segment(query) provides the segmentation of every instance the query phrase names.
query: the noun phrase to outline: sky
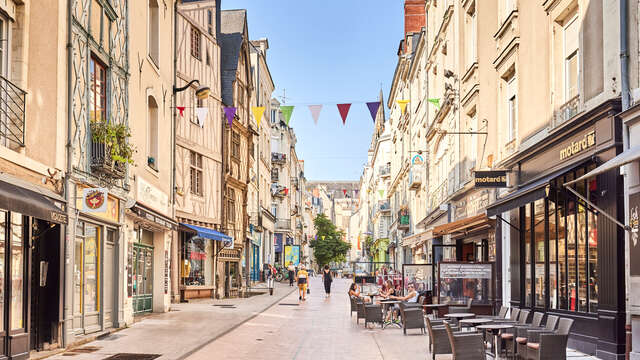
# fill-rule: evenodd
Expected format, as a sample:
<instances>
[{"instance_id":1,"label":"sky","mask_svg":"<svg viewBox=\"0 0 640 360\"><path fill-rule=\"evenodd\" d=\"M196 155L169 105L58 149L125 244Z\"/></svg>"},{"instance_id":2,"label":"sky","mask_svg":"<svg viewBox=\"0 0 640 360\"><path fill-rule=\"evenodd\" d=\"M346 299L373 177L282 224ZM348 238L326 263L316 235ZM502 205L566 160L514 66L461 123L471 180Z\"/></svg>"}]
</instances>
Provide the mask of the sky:
<instances>
[{"instance_id":1,"label":"sky","mask_svg":"<svg viewBox=\"0 0 640 360\"><path fill-rule=\"evenodd\" d=\"M295 106L290 124L294 129L297 139L296 151L299 158L305 160L305 177L309 180L358 180L367 161L367 153L373 129L373 122L365 102L377 101L382 86L386 106L389 89L397 61L396 52L404 31L403 0L222 0L222 9L247 9L249 34L251 40L268 37L270 47L267 53L267 60L276 88L273 95L280 100L286 89L286 104ZM353 103L344 126L337 108L336 103ZM308 108L310 104L322 104L323 108L316 126Z\"/></svg>"}]
</instances>

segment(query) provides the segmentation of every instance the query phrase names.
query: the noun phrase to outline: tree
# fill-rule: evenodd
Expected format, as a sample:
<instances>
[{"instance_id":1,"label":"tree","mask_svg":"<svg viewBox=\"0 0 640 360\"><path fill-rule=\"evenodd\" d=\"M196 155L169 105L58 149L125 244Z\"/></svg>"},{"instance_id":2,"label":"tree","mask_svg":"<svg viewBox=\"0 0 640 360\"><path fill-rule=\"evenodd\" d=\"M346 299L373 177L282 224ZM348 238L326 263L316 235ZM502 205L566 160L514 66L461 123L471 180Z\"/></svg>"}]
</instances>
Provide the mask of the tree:
<instances>
[{"instance_id":1,"label":"tree","mask_svg":"<svg viewBox=\"0 0 640 360\"><path fill-rule=\"evenodd\" d=\"M317 235L316 239L311 241L310 245L313 249L313 253L317 264L321 266L333 262L341 262L346 260L346 255L352 245L342 240L344 233L336 228L336 226L327 218L325 214L318 214L314 220L314 225Z\"/></svg>"}]
</instances>

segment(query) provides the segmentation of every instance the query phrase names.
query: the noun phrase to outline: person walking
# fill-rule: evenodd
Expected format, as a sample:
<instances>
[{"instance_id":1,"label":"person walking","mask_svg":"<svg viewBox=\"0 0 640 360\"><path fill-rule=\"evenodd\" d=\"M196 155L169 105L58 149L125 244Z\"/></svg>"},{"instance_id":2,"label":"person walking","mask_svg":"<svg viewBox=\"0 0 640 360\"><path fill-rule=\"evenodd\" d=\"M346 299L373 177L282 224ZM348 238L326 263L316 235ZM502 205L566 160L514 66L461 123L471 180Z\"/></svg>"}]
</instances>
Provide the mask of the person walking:
<instances>
[{"instance_id":1,"label":"person walking","mask_svg":"<svg viewBox=\"0 0 640 360\"><path fill-rule=\"evenodd\" d=\"M327 297L331 296L330 295L331 290L331 286L333 279L330 269L329 270L329 265L325 265L324 267L323 274L323 279L326 296Z\"/></svg>"},{"instance_id":2,"label":"person walking","mask_svg":"<svg viewBox=\"0 0 640 360\"><path fill-rule=\"evenodd\" d=\"M306 295L308 287L308 273L306 270L304 265L301 265L296 277L299 290L299 300L305 301L306 299Z\"/></svg>"},{"instance_id":3,"label":"person walking","mask_svg":"<svg viewBox=\"0 0 640 360\"><path fill-rule=\"evenodd\" d=\"M290 261L288 266L287 268L288 272L289 284L290 287L294 286L295 268L295 267L292 261Z\"/></svg>"}]
</instances>

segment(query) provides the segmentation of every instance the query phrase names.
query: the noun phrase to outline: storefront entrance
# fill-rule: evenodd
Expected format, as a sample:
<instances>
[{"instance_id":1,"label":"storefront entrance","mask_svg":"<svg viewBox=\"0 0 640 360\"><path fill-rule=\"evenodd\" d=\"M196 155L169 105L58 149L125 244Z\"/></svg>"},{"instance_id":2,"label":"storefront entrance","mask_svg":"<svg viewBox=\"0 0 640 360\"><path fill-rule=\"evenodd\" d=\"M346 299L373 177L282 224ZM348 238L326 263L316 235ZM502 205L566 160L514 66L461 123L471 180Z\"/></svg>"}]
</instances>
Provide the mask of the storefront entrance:
<instances>
[{"instance_id":1,"label":"storefront entrance","mask_svg":"<svg viewBox=\"0 0 640 360\"><path fill-rule=\"evenodd\" d=\"M224 287L225 293L225 297L234 297L238 296L238 289L240 284L239 263L230 261L225 261L225 282Z\"/></svg>"},{"instance_id":2,"label":"storefront entrance","mask_svg":"<svg viewBox=\"0 0 640 360\"><path fill-rule=\"evenodd\" d=\"M100 280L101 275L100 271L101 265L101 228L95 225L80 221L77 224L74 251L74 260L73 316L73 325L76 334L91 333L101 330L100 301Z\"/></svg>"},{"instance_id":3,"label":"storefront entrance","mask_svg":"<svg viewBox=\"0 0 640 360\"><path fill-rule=\"evenodd\" d=\"M133 270L133 306L134 314L152 312L153 308L153 246L137 243L133 244L133 258L134 262L132 270Z\"/></svg>"},{"instance_id":4,"label":"storefront entrance","mask_svg":"<svg viewBox=\"0 0 640 360\"><path fill-rule=\"evenodd\" d=\"M251 280L254 281L259 281L260 279L260 247L254 244L252 244L252 248L251 275Z\"/></svg>"}]
</instances>

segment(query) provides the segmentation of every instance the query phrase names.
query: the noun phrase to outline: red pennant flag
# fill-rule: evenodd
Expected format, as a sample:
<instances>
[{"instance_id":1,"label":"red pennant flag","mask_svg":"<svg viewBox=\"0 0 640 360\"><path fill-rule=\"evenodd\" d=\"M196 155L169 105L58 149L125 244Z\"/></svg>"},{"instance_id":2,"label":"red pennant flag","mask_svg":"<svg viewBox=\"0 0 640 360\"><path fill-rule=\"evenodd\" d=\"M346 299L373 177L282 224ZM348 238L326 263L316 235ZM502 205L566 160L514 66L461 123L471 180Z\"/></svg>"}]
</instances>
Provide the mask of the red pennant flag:
<instances>
[{"instance_id":1,"label":"red pennant flag","mask_svg":"<svg viewBox=\"0 0 640 360\"><path fill-rule=\"evenodd\" d=\"M285 195L289 195L288 194L289 189L287 188L285 188L284 191Z\"/></svg>"},{"instance_id":2,"label":"red pennant flag","mask_svg":"<svg viewBox=\"0 0 640 360\"><path fill-rule=\"evenodd\" d=\"M341 190L343 191L343 195L345 195L346 197L347 190L345 189Z\"/></svg>"},{"instance_id":3,"label":"red pennant flag","mask_svg":"<svg viewBox=\"0 0 640 360\"><path fill-rule=\"evenodd\" d=\"M341 117L342 117L343 125L346 124L346 119L351 106L350 102L349 104L337 104Z\"/></svg>"},{"instance_id":4,"label":"red pennant flag","mask_svg":"<svg viewBox=\"0 0 640 360\"><path fill-rule=\"evenodd\" d=\"M179 110L180 116L183 116L183 113L185 109L185 106L177 106L175 107Z\"/></svg>"}]
</instances>

